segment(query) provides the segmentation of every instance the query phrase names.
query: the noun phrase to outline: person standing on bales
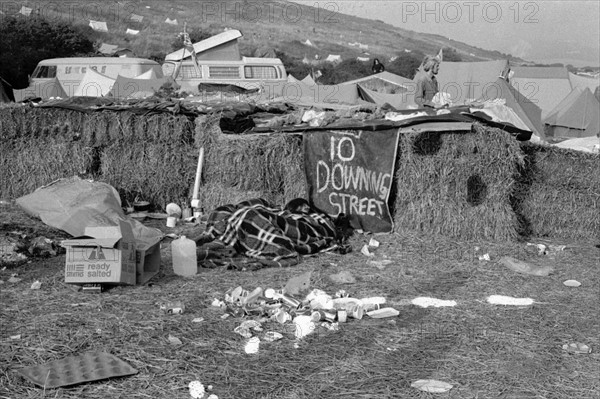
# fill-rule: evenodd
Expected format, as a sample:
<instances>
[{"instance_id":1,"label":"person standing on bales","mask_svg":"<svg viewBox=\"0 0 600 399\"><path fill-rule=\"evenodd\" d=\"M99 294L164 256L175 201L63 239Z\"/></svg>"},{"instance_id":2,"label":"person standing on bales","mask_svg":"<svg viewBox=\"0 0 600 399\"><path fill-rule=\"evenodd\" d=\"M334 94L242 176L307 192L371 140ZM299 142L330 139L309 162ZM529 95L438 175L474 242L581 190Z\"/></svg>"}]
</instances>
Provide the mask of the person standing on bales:
<instances>
[{"instance_id":1,"label":"person standing on bales","mask_svg":"<svg viewBox=\"0 0 600 399\"><path fill-rule=\"evenodd\" d=\"M420 107L436 107L432 100L439 90L438 82L436 76L439 71L439 67L442 60L442 52L440 49L440 53L435 57L426 55L413 80L416 84L415 103Z\"/></svg>"}]
</instances>

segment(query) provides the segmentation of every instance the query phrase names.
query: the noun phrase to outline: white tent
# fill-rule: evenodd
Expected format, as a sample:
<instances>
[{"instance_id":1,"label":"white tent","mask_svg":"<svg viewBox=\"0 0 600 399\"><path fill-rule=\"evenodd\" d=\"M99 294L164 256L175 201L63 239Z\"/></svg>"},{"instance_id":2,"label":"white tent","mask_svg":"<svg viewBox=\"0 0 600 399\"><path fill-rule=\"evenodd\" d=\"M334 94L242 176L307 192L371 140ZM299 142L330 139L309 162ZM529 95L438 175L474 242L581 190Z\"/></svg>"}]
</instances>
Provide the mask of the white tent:
<instances>
[{"instance_id":1,"label":"white tent","mask_svg":"<svg viewBox=\"0 0 600 399\"><path fill-rule=\"evenodd\" d=\"M178 23L177 19L175 19L171 20L171 19L167 17L165 21L165 23L173 25L178 25Z\"/></svg>"},{"instance_id":2,"label":"white tent","mask_svg":"<svg viewBox=\"0 0 600 399\"><path fill-rule=\"evenodd\" d=\"M341 62L342 60L340 55L335 55L329 54L325 61L333 63Z\"/></svg>"},{"instance_id":3,"label":"white tent","mask_svg":"<svg viewBox=\"0 0 600 399\"><path fill-rule=\"evenodd\" d=\"M115 80L92 69L88 68L73 96L102 97L106 95L111 89L115 81Z\"/></svg>"},{"instance_id":4,"label":"white tent","mask_svg":"<svg viewBox=\"0 0 600 399\"><path fill-rule=\"evenodd\" d=\"M128 28L127 27L126 34L136 35L139 34L139 30L135 30Z\"/></svg>"},{"instance_id":5,"label":"white tent","mask_svg":"<svg viewBox=\"0 0 600 399\"><path fill-rule=\"evenodd\" d=\"M600 154L600 139L595 136L589 136L591 137L575 138L566 140L554 145L559 148L570 149L584 152Z\"/></svg>"}]
</instances>

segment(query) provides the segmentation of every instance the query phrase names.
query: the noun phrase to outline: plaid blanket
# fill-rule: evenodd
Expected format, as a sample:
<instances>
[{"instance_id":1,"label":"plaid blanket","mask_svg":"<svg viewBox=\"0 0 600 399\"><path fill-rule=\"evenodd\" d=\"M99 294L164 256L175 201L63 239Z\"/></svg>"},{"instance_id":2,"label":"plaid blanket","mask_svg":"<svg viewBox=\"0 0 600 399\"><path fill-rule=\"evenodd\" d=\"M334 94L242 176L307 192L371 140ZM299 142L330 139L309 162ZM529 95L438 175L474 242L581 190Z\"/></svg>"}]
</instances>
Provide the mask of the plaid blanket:
<instances>
[{"instance_id":1,"label":"plaid blanket","mask_svg":"<svg viewBox=\"0 0 600 399\"><path fill-rule=\"evenodd\" d=\"M198 246L197 251L199 263L205 267L227 266L229 268L251 270L267 267L277 266L282 267L298 264L300 255L307 255L337 249L339 242L334 221L325 214L318 213L302 214L276 208L263 199L254 199L234 205L226 205L218 207L209 215L206 231L196 241Z\"/></svg>"}]
</instances>

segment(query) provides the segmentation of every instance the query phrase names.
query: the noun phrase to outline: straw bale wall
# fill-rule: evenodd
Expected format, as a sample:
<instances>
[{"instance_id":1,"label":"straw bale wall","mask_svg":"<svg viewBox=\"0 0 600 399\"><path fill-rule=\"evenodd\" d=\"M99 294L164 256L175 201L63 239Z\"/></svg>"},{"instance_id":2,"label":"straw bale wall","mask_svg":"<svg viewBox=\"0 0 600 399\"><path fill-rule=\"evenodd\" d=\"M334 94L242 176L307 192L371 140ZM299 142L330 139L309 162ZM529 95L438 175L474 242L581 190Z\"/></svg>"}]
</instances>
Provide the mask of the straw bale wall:
<instances>
[{"instance_id":1,"label":"straw bale wall","mask_svg":"<svg viewBox=\"0 0 600 399\"><path fill-rule=\"evenodd\" d=\"M471 132L427 133L401 134L395 176L394 222L396 230L415 230L464 239L487 239L505 241L516 239L518 235L518 221L509 199L518 165L523 164L523 157L518 144L511 135L499 129L483 127L475 123Z\"/></svg>"},{"instance_id":2,"label":"straw bale wall","mask_svg":"<svg viewBox=\"0 0 600 399\"><path fill-rule=\"evenodd\" d=\"M144 116L125 111L115 112L84 112L55 108L40 108L25 106L0 107L0 140L2 144L0 159L3 177L0 181L0 195L4 198L17 198L57 179L75 175L109 183L118 190L124 203L132 201L138 196L164 207L169 201L189 198L189 182L194 180L197 158L197 153L193 141L193 122L184 116L175 116L164 113Z\"/></svg>"},{"instance_id":3,"label":"straw bale wall","mask_svg":"<svg viewBox=\"0 0 600 399\"><path fill-rule=\"evenodd\" d=\"M205 156L203 168L203 184L200 190L200 199L207 210L226 203L235 203L238 198L243 199L260 196L277 205L283 205L291 199L306 196L306 185L303 168L301 136L294 134L255 134L233 135L223 134L218 123L218 115L196 117L196 146L205 148ZM225 200L227 191L231 194L231 200Z\"/></svg>"},{"instance_id":4,"label":"straw bale wall","mask_svg":"<svg viewBox=\"0 0 600 399\"><path fill-rule=\"evenodd\" d=\"M515 211L521 222L522 229L521 234L545 237L557 237L571 239L600 239L600 155L528 143L521 146L525 156L525 163L518 177L513 200Z\"/></svg>"},{"instance_id":5,"label":"straw bale wall","mask_svg":"<svg viewBox=\"0 0 600 399\"><path fill-rule=\"evenodd\" d=\"M199 200L207 212L221 205L260 196L280 206L293 198L306 196L301 134L265 134L233 135L223 134L219 126L220 115L202 115L194 119L164 113L143 116L127 111L83 112L63 109L22 106L0 107L0 166L0 199L17 198L57 179L77 175L112 184L118 191L124 204L140 196L162 210L170 201L185 204L191 199L198 157L198 148L205 146L205 158ZM598 239L600 230L599 156L532 144L520 145L509 133L475 124L471 132L413 133L401 135L390 202L397 231L414 230L468 240L485 239L504 241L530 236Z\"/></svg>"}]
</instances>

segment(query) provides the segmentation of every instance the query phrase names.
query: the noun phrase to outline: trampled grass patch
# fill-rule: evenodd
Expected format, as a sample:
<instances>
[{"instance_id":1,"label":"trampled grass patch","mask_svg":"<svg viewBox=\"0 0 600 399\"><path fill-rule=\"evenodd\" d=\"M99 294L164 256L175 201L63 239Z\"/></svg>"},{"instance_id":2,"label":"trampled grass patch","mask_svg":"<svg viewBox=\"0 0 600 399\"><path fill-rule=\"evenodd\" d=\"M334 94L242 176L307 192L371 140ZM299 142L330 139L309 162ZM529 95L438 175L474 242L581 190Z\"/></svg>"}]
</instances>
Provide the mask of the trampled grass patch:
<instances>
[{"instance_id":1,"label":"trampled grass patch","mask_svg":"<svg viewBox=\"0 0 600 399\"><path fill-rule=\"evenodd\" d=\"M418 379L435 379L453 384L452 390L434 397L457 398L566 398L594 398L600 389L597 297L600 287L597 269L600 257L596 242L554 242L568 247L551 255L539 255L524 243L462 242L442 237L406 232L374 237L381 243L371 259L359 252L370 237L356 234L352 239L353 252L345 255L325 254L306 258L296 267L249 272L203 269L192 279L173 275L168 238L163 242L160 273L146 286L116 287L99 294L76 292L64 283L64 255L0 271L0 321L0 398L65 398L148 397L189 398L188 383L199 380L220 398L430 398L435 396L409 386ZM401 314L394 318L353 320L340 324L337 332L322 327L295 344L294 327L272 321L264 321L259 352L251 355L244 352L246 339L232 331L244 320L232 316L222 320L223 310L210 305L215 298L223 299L226 291L239 285L250 290L259 287L283 288L288 279L312 269L311 287L333 294L342 288L354 297L384 296ZM94 350L110 352L140 371L136 375L50 390L37 387L17 375L14 370ZM510 256L539 265L551 264L556 272L546 278L517 274L496 262L502 256ZM37 228L47 236L53 233L12 206L3 205L0 209L3 220L34 234ZM493 294L534 298L535 304L525 308L490 305L485 299ZM409 303L418 296L457 301L456 307L421 308ZM185 313L171 316L160 310L159 302L179 300L185 304ZM358 282L351 284L334 284L328 276L344 270L351 272ZM570 354L561 345L579 341L593 348L591 354ZM285 338L271 343L262 340L265 331L279 331ZM566 287L561 282L574 278L583 284L577 288ZM391 259L392 263L380 269L368 261ZM200 232L188 226L177 230L191 236ZM182 345L172 345L168 340L169 336L180 338ZM19 283L7 283L12 273L18 273ZM42 283L40 290L29 289L35 279ZM478 260L480 255L488 253L491 261Z\"/></svg>"}]
</instances>

